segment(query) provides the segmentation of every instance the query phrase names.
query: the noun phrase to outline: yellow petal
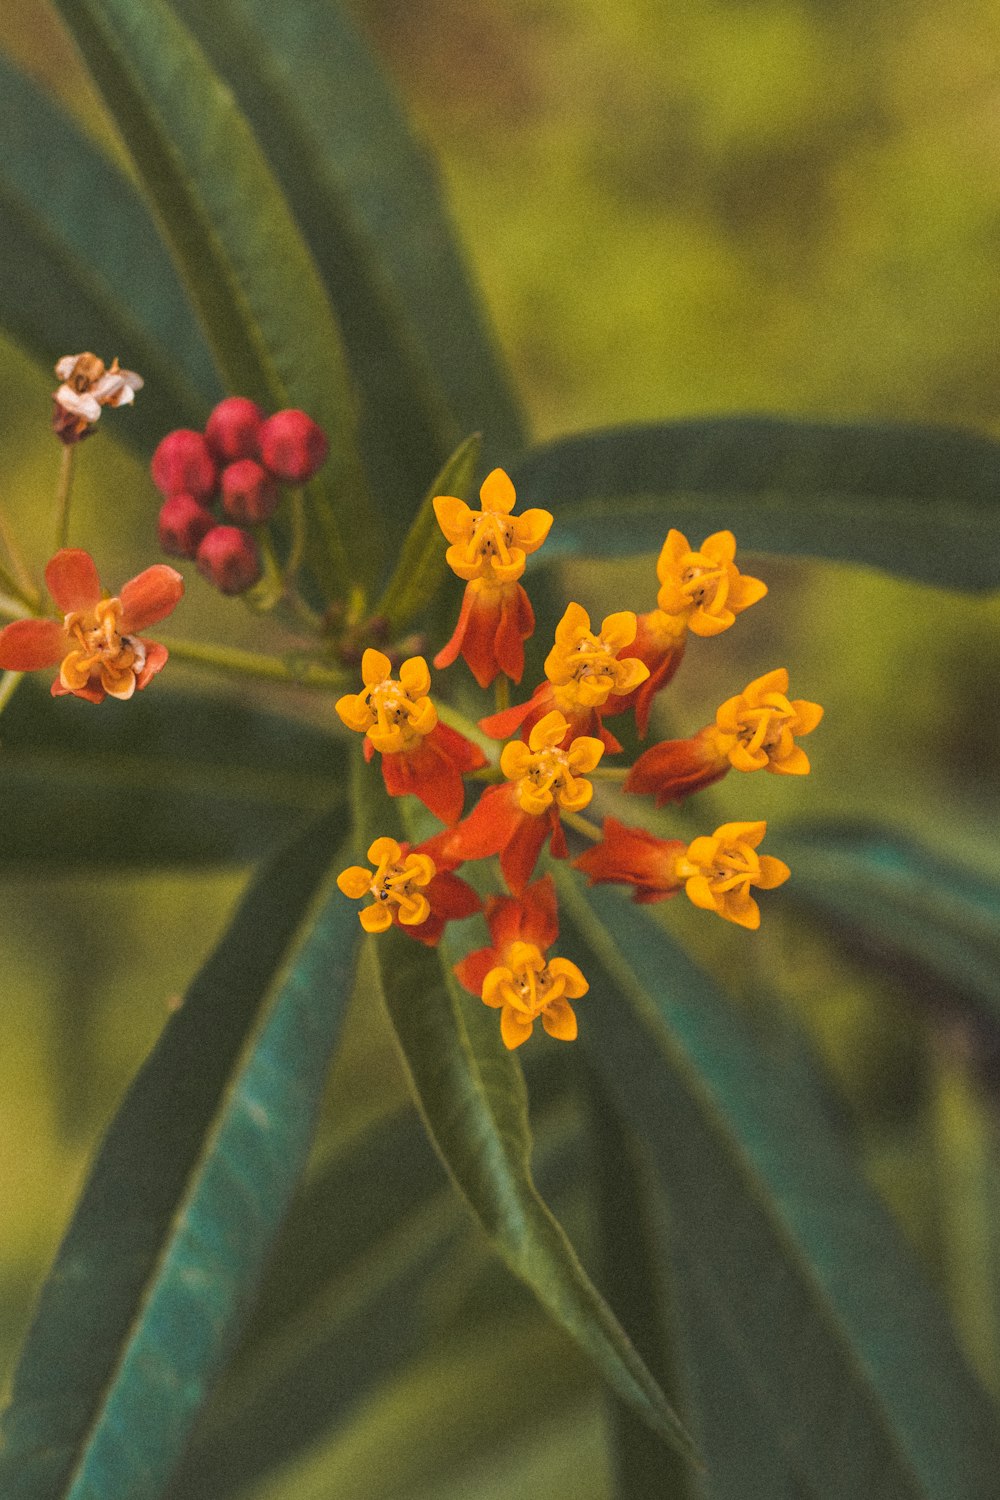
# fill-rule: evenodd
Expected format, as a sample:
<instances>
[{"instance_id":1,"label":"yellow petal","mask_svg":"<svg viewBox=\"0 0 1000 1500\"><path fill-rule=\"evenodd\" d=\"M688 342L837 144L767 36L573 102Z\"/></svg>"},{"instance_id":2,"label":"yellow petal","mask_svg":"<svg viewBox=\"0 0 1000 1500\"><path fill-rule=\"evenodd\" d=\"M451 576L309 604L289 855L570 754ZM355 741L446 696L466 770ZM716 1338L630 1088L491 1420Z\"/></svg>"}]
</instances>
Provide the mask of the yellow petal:
<instances>
[{"instance_id":1,"label":"yellow petal","mask_svg":"<svg viewBox=\"0 0 1000 1500\"><path fill-rule=\"evenodd\" d=\"M735 615L732 610L725 608L717 613L709 613L703 607L698 607L691 616L688 622L689 628L693 634L703 638L709 638L722 633L735 622Z\"/></svg>"},{"instance_id":2,"label":"yellow petal","mask_svg":"<svg viewBox=\"0 0 1000 1500\"><path fill-rule=\"evenodd\" d=\"M803 700L793 700L790 705L795 715L795 721L793 725L793 732L797 735L804 735L811 732L821 721L824 711L821 705Z\"/></svg>"},{"instance_id":3,"label":"yellow petal","mask_svg":"<svg viewBox=\"0 0 1000 1500\"><path fill-rule=\"evenodd\" d=\"M363 694L347 694L336 701L335 710L346 727L357 732L366 732L374 721L374 716Z\"/></svg>"},{"instance_id":4,"label":"yellow petal","mask_svg":"<svg viewBox=\"0 0 1000 1500\"><path fill-rule=\"evenodd\" d=\"M546 1007L541 1016L543 1027L547 1033L558 1040L567 1041L574 1041L578 1034L577 1018L572 1008L566 1000L554 1000Z\"/></svg>"},{"instance_id":5,"label":"yellow petal","mask_svg":"<svg viewBox=\"0 0 1000 1500\"><path fill-rule=\"evenodd\" d=\"M542 717L531 730L529 737L529 748L536 753L544 749L557 747L565 737L569 726L564 716L557 710L553 710Z\"/></svg>"},{"instance_id":6,"label":"yellow petal","mask_svg":"<svg viewBox=\"0 0 1000 1500\"><path fill-rule=\"evenodd\" d=\"M753 822L733 822L720 825L715 831L713 837L721 846L743 843L755 849L766 833L767 822L762 820Z\"/></svg>"},{"instance_id":7,"label":"yellow petal","mask_svg":"<svg viewBox=\"0 0 1000 1500\"><path fill-rule=\"evenodd\" d=\"M427 886L437 873L437 868L433 859L425 853L419 852L408 855L404 863L404 868L414 884L420 887Z\"/></svg>"},{"instance_id":8,"label":"yellow petal","mask_svg":"<svg viewBox=\"0 0 1000 1500\"><path fill-rule=\"evenodd\" d=\"M684 534L672 528L668 533L660 552L656 569L659 582L663 584L676 573L679 564L684 557L690 554L692 549Z\"/></svg>"},{"instance_id":9,"label":"yellow petal","mask_svg":"<svg viewBox=\"0 0 1000 1500\"><path fill-rule=\"evenodd\" d=\"M440 527L448 541L454 544L468 539L472 530L474 513L464 500L450 496L438 496L433 499L433 507Z\"/></svg>"},{"instance_id":10,"label":"yellow petal","mask_svg":"<svg viewBox=\"0 0 1000 1500\"><path fill-rule=\"evenodd\" d=\"M696 875L686 880L685 887L686 894L693 904L702 909L713 911L717 909L717 902L706 877L702 875Z\"/></svg>"},{"instance_id":11,"label":"yellow petal","mask_svg":"<svg viewBox=\"0 0 1000 1500\"><path fill-rule=\"evenodd\" d=\"M513 519L515 540L525 553L533 553L545 542L553 521L553 515L543 508L531 508Z\"/></svg>"},{"instance_id":12,"label":"yellow petal","mask_svg":"<svg viewBox=\"0 0 1000 1500\"><path fill-rule=\"evenodd\" d=\"M749 576L740 574L731 582L729 599L732 607L735 611L740 612L746 609L767 595L768 588L765 582Z\"/></svg>"},{"instance_id":13,"label":"yellow petal","mask_svg":"<svg viewBox=\"0 0 1000 1500\"><path fill-rule=\"evenodd\" d=\"M615 663L615 678L614 693L623 696L632 691L648 678L650 674L648 666L637 657L628 657Z\"/></svg>"},{"instance_id":14,"label":"yellow petal","mask_svg":"<svg viewBox=\"0 0 1000 1500\"><path fill-rule=\"evenodd\" d=\"M376 903L363 908L359 915L359 919L364 930L370 933L379 933L388 929L392 924L392 916L387 904L381 903Z\"/></svg>"},{"instance_id":15,"label":"yellow petal","mask_svg":"<svg viewBox=\"0 0 1000 1500\"><path fill-rule=\"evenodd\" d=\"M492 1008L497 1008L504 1004L502 990L513 983L514 976L510 968L501 966L490 970L484 978L482 990L482 999L484 1003Z\"/></svg>"},{"instance_id":16,"label":"yellow petal","mask_svg":"<svg viewBox=\"0 0 1000 1500\"><path fill-rule=\"evenodd\" d=\"M411 896L412 905L408 910L402 906L397 908L399 921L402 925L409 926L421 925L426 920L430 913L430 905L426 898L417 892Z\"/></svg>"},{"instance_id":17,"label":"yellow petal","mask_svg":"<svg viewBox=\"0 0 1000 1500\"><path fill-rule=\"evenodd\" d=\"M505 1004L502 1009L501 1016L501 1037L508 1050L513 1050L529 1039L532 1033L533 1021L524 1017L517 1012L509 1005Z\"/></svg>"},{"instance_id":18,"label":"yellow petal","mask_svg":"<svg viewBox=\"0 0 1000 1500\"><path fill-rule=\"evenodd\" d=\"M787 694L789 683L789 675L787 669L781 668L771 671L753 680L744 690L742 696L747 703L753 706L759 706L764 696L769 693Z\"/></svg>"},{"instance_id":19,"label":"yellow petal","mask_svg":"<svg viewBox=\"0 0 1000 1500\"><path fill-rule=\"evenodd\" d=\"M409 697L416 699L425 697L429 691L431 680L430 672L424 657L417 656L405 660L400 667L399 682Z\"/></svg>"},{"instance_id":20,"label":"yellow petal","mask_svg":"<svg viewBox=\"0 0 1000 1500\"><path fill-rule=\"evenodd\" d=\"M771 772L780 774L803 775L810 773L810 761L805 751L800 746L795 746L787 756L770 761L768 768Z\"/></svg>"},{"instance_id":21,"label":"yellow petal","mask_svg":"<svg viewBox=\"0 0 1000 1500\"><path fill-rule=\"evenodd\" d=\"M516 500L515 490L511 480L503 469L495 468L485 478L480 489L480 498L484 508L508 513L512 510Z\"/></svg>"},{"instance_id":22,"label":"yellow petal","mask_svg":"<svg viewBox=\"0 0 1000 1500\"><path fill-rule=\"evenodd\" d=\"M727 757L731 765L736 769L742 772L751 772L763 769L770 765L771 770L776 768L770 763L768 753L764 750L750 751L747 747L737 740L727 752Z\"/></svg>"},{"instance_id":23,"label":"yellow petal","mask_svg":"<svg viewBox=\"0 0 1000 1500\"><path fill-rule=\"evenodd\" d=\"M604 746L600 739L590 736L578 736L572 741L567 753L567 762L572 772L580 774L588 773L596 768L603 756Z\"/></svg>"},{"instance_id":24,"label":"yellow petal","mask_svg":"<svg viewBox=\"0 0 1000 1500\"><path fill-rule=\"evenodd\" d=\"M385 654L373 648L367 648L363 654L361 666L362 679L367 688L371 688L380 684L390 678L392 670L391 662Z\"/></svg>"},{"instance_id":25,"label":"yellow petal","mask_svg":"<svg viewBox=\"0 0 1000 1500\"><path fill-rule=\"evenodd\" d=\"M701 554L715 564L732 564L736 551L736 540L732 531L724 530L712 534L703 542L699 550Z\"/></svg>"},{"instance_id":26,"label":"yellow petal","mask_svg":"<svg viewBox=\"0 0 1000 1500\"><path fill-rule=\"evenodd\" d=\"M607 616L602 623L600 635L611 651L616 653L634 642L637 629L637 619L635 613L630 611L620 611Z\"/></svg>"},{"instance_id":27,"label":"yellow petal","mask_svg":"<svg viewBox=\"0 0 1000 1500\"><path fill-rule=\"evenodd\" d=\"M370 892L372 877L372 870L359 866L353 866L345 869L337 877L337 885L343 894L352 899L360 899Z\"/></svg>"},{"instance_id":28,"label":"yellow petal","mask_svg":"<svg viewBox=\"0 0 1000 1500\"><path fill-rule=\"evenodd\" d=\"M548 964L550 974L554 977L563 979L565 983L564 993L571 999L577 999L589 992L589 984L582 972L574 962L561 957L555 957Z\"/></svg>"},{"instance_id":29,"label":"yellow petal","mask_svg":"<svg viewBox=\"0 0 1000 1500\"><path fill-rule=\"evenodd\" d=\"M791 872L786 863L772 856L765 855L760 857L760 869L759 876L756 882L762 889L772 889L782 884L789 879Z\"/></svg>"},{"instance_id":30,"label":"yellow petal","mask_svg":"<svg viewBox=\"0 0 1000 1500\"><path fill-rule=\"evenodd\" d=\"M561 619L555 629L555 643L565 649L573 649L580 638L591 633L589 613L579 604L572 600L567 606Z\"/></svg>"},{"instance_id":31,"label":"yellow petal","mask_svg":"<svg viewBox=\"0 0 1000 1500\"><path fill-rule=\"evenodd\" d=\"M737 892L729 892L718 909L719 915L728 920L749 930L757 930L760 925L760 912L756 901L748 895L742 899L736 899Z\"/></svg>"},{"instance_id":32,"label":"yellow petal","mask_svg":"<svg viewBox=\"0 0 1000 1500\"><path fill-rule=\"evenodd\" d=\"M527 775L532 766L533 760L532 753L528 746L519 740L511 740L504 745L500 759L500 766L504 776L510 780L518 780Z\"/></svg>"},{"instance_id":33,"label":"yellow petal","mask_svg":"<svg viewBox=\"0 0 1000 1500\"><path fill-rule=\"evenodd\" d=\"M571 778L558 790L557 799L562 808L570 812L580 812L589 805L593 796L593 787L591 783L584 779Z\"/></svg>"},{"instance_id":34,"label":"yellow petal","mask_svg":"<svg viewBox=\"0 0 1000 1500\"><path fill-rule=\"evenodd\" d=\"M382 836L374 840L368 850L368 858L376 867L384 862L388 864L398 864L402 856L402 852L399 843L390 837Z\"/></svg>"}]
</instances>

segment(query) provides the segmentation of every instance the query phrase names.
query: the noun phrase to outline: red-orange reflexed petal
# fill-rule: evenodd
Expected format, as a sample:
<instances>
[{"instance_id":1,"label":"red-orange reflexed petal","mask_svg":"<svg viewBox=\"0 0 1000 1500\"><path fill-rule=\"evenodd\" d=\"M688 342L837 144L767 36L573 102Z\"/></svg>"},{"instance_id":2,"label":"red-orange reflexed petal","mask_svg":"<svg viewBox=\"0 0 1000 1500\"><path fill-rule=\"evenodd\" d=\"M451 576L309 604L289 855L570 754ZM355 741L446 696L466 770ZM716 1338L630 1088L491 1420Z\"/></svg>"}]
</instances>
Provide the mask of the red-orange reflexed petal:
<instances>
[{"instance_id":1,"label":"red-orange reflexed petal","mask_svg":"<svg viewBox=\"0 0 1000 1500\"><path fill-rule=\"evenodd\" d=\"M458 620L454 631L448 642L433 658L433 664L436 669L443 669L452 665L462 651L477 592L473 590L473 580L466 584ZM480 683L480 686L488 686L488 683Z\"/></svg>"},{"instance_id":2,"label":"red-orange reflexed petal","mask_svg":"<svg viewBox=\"0 0 1000 1500\"><path fill-rule=\"evenodd\" d=\"M546 875L526 888L520 903L521 916L518 934L521 940L535 945L543 952L555 942L558 936L558 914L555 888L551 876Z\"/></svg>"},{"instance_id":3,"label":"red-orange reflexed petal","mask_svg":"<svg viewBox=\"0 0 1000 1500\"><path fill-rule=\"evenodd\" d=\"M97 682L91 681L79 688L74 689L66 688L57 676L51 687L51 696L62 696L71 695L96 704L102 703L106 696L104 688Z\"/></svg>"},{"instance_id":4,"label":"red-orange reflexed petal","mask_svg":"<svg viewBox=\"0 0 1000 1500\"><path fill-rule=\"evenodd\" d=\"M722 778L730 768L729 759L720 754L711 737L703 731L687 739L662 742L646 751L638 758L624 782L625 792L655 796L657 807L669 802L679 801Z\"/></svg>"},{"instance_id":5,"label":"red-orange reflexed petal","mask_svg":"<svg viewBox=\"0 0 1000 1500\"><path fill-rule=\"evenodd\" d=\"M483 984L487 974L499 964L498 951L493 947L485 947L471 953L454 966L454 973L464 988L477 997L481 996Z\"/></svg>"},{"instance_id":6,"label":"red-orange reflexed petal","mask_svg":"<svg viewBox=\"0 0 1000 1500\"><path fill-rule=\"evenodd\" d=\"M513 835L523 814L518 804L516 784L508 782L501 785L487 787L471 813L454 828L442 846L445 857L449 862L457 863L484 858L496 854Z\"/></svg>"},{"instance_id":7,"label":"red-orange reflexed petal","mask_svg":"<svg viewBox=\"0 0 1000 1500\"><path fill-rule=\"evenodd\" d=\"M637 632L635 640L629 649L629 654L641 660L649 670L650 676L630 693L622 695L611 694L602 712L610 717L634 707L638 732L641 738L645 738L652 705L656 696L673 678L683 658L687 637L687 626L672 635L662 629L657 630L655 624L659 611L637 616Z\"/></svg>"},{"instance_id":8,"label":"red-orange reflexed petal","mask_svg":"<svg viewBox=\"0 0 1000 1500\"><path fill-rule=\"evenodd\" d=\"M0 669L24 672L53 666L60 662L67 649L67 637L60 622L46 619L25 619L12 622L0 630Z\"/></svg>"},{"instance_id":9,"label":"red-orange reflexed petal","mask_svg":"<svg viewBox=\"0 0 1000 1500\"><path fill-rule=\"evenodd\" d=\"M146 656L144 664L136 680L136 687L140 690L145 688L153 677L162 670L168 659L168 653L167 648L158 643L146 640L141 643L145 646Z\"/></svg>"},{"instance_id":10,"label":"red-orange reflexed petal","mask_svg":"<svg viewBox=\"0 0 1000 1500\"><path fill-rule=\"evenodd\" d=\"M81 549L61 549L52 557L45 570L46 585L59 610L64 614L92 609L103 597L103 590L96 566L89 554Z\"/></svg>"},{"instance_id":11,"label":"red-orange reflexed petal","mask_svg":"<svg viewBox=\"0 0 1000 1500\"><path fill-rule=\"evenodd\" d=\"M439 871L426 888L426 895L431 906L433 915L439 915L445 921L466 919L482 910L482 900L476 891L465 881L451 871Z\"/></svg>"},{"instance_id":12,"label":"red-orange reflexed petal","mask_svg":"<svg viewBox=\"0 0 1000 1500\"><path fill-rule=\"evenodd\" d=\"M553 708L553 686L546 680L536 688L529 700L479 720L479 728L492 739L501 740L509 739L521 729L523 739L527 737L535 723Z\"/></svg>"},{"instance_id":13,"label":"red-orange reflexed petal","mask_svg":"<svg viewBox=\"0 0 1000 1500\"><path fill-rule=\"evenodd\" d=\"M503 591L500 619L495 638L495 647L497 660L503 673L516 683L520 683L524 668L524 642L533 634L535 626L534 612L527 594L519 582Z\"/></svg>"},{"instance_id":14,"label":"red-orange reflexed petal","mask_svg":"<svg viewBox=\"0 0 1000 1500\"><path fill-rule=\"evenodd\" d=\"M602 841L587 850L573 861L574 866L586 875L590 884L605 882L621 883L634 887L633 900L642 904L663 900L675 894L684 883L674 872L676 857L685 852L686 845L681 840L662 840L642 828L625 825L610 817L604 820Z\"/></svg>"},{"instance_id":15,"label":"red-orange reflexed petal","mask_svg":"<svg viewBox=\"0 0 1000 1500\"><path fill-rule=\"evenodd\" d=\"M393 796L415 794L433 814L446 823L455 823L461 815L464 799L463 771L475 769L485 764L485 757L479 749L459 733L439 723L412 751L382 754L383 776L387 791Z\"/></svg>"},{"instance_id":16,"label":"red-orange reflexed petal","mask_svg":"<svg viewBox=\"0 0 1000 1500\"><path fill-rule=\"evenodd\" d=\"M145 570L123 586L120 593L123 609L119 628L123 634L134 634L156 624L171 613L184 593L184 582L182 576L168 565L156 564Z\"/></svg>"},{"instance_id":17,"label":"red-orange reflexed petal","mask_svg":"<svg viewBox=\"0 0 1000 1500\"><path fill-rule=\"evenodd\" d=\"M548 814L534 815L519 811L519 821L508 841L500 851L500 870L514 896L520 896L534 871L539 855L547 837L562 829L554 809L550 809ZM554 842L553 853L557 853Z\"/></svg>"}]
</instances>

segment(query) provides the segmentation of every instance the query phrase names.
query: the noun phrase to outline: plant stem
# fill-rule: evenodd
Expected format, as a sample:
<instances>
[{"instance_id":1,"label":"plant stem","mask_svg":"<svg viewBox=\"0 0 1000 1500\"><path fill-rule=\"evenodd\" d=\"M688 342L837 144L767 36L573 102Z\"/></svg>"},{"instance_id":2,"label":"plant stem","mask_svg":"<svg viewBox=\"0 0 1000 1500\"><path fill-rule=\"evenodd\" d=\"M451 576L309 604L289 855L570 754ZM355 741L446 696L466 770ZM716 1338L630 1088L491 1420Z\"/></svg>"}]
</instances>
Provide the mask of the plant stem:
<instances>
[{"instance_id":1,"label":"plant stem","mask_svg":"<svg viewBox=\"0 0 1000 1500\"><path fill-rule=\"evenodd\" d=\"M0 506L0 541L12 565L12 576L3 568L1 582L11 576L17 583L16 595L33 609L37 608L39 599L34 580L26 564L4 510Z\"/></svg>"},{"instance_id":2,"label":"plant stem","mask_svg":"<svg viewBox=\"0 0 1000 1500\"><path fill-rule=\"evenodd\" d=\"M494 686L495 704L497 713L503 711L510 707L510 681L505 675L500 675L496 680Z\"/></svg>"},{"instance_id":3,"label":"plant stem","mask_svg":"<svg viewBox=\"0 0 1000 1500\"><path fill-rule=\"evenodd\" d=\"M606 766L602 765L587 773L591 779L602 779L608 781L624 781L630 773L632 767L614 766Z\"/></svg>"},{"instance_id":4,"label":"plant stem","mask_svg":"<svg viewBox=\"0 0 1000 1500\"><path fill-rule=\"evenodd\" d=\"M6 708L25 674L18 671L4 671L0 679L0 714Z\"/></svg>"},{"instance_id":5,"label":"plant stem","mask_svg":"<svg viewBox=\"0 0 1000 1500\"><path fill-rule=\"evenodd\" d=\"M351 678L343 669L330 668L310 659L288 659L227 646L164 637L158 634L158 640L178 659L239 676L283 682L289 685L317 689L338 689L349 685Z\"/></svg>"},{"instance_id":6,"label":"plant stem","mask_svg":"<svg viewBox=\"0 0 1000 1500\"><path fill-rule=\"evenodd\" d=\"M599 842L603 837L602 830L589 819L580 814L567 811L563 809L560 814L563 822L592 842Z\"/></svg>"},{"instance_id":7,"label":"plant stem","mask_svg":"<svg viewBox=\"0 0 1000 1500\"><path fill-rule=\"evenodd\" d=\"M70 505L74 471L75 452L77 444L63 444L56 499L56 519L55 530L57 550L66 547L68 542Z\"/></svg>"}]
</instances>

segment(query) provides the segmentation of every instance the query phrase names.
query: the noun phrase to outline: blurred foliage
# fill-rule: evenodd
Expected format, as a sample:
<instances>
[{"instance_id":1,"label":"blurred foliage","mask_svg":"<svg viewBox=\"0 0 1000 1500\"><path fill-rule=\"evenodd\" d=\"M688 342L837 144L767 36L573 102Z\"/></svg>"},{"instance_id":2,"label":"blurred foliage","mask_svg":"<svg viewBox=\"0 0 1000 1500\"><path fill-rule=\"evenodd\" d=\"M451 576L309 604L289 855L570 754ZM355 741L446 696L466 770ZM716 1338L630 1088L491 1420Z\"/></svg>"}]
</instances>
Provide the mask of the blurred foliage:
<instances>
[{"instance_id":1,"label":"blurred foliage","mask_svg":"<svg viewBox=\"0 0 1000 1500\"><path fill-rule=\"evenodd\" d=\"M358 0L356 8L441 163L451 205L539 437L622 421L751 410L850 418L889 417L1000 428L998 228L1000 224L1000 40L991 0L923 0L874 8L857 0L746 3L573 0ZM769 818L773 851L797 819L880 817L1000 882L996 841L1000 606L848 567L770 559L745 564L770 583L771 599L719 654L696 642L658 719L662 733L691 733L768 658L788 666L796 689L827 706L804 802L790 812L780 780L710 790L668 824L673 830L751 814ZM8 1366L96 1140L181 989L231 910L247 871L4 875L5 1041L0 1057L0 1191L10 1204L0 1272L0 1371ZM754 1026L780 1035L787 1017L763 1002L776 996L829 1060L872 1175L948 1298L970 1356L993 1391L1000 1391L997 1290L983 1274L1000 1256L997 1033L973 1034L946 994L917 990L890 967L873 974L821 927L773 910L748 959L742 935L675 903L669 917L679 940L735 990ZM607 1495L610 1482L591 1376L527 1304L503 1349L505 1379L517 1390L530 1349L535 1380L548 1370L560 1400L541 1417L516 1406L491 1413L475 1357L479 1311L472 1296L465 1316L429 1318L422 1362L366 1402L288 1484L261 1489L259 1500L326 1494L331 1471L343 1476L337 1495L434 1496ZM29 542L54 487L56 458L46 424L50 377L6 344L0 348L5 504ZM107 437L102 468L81 464L75 525L80 539L101 533L101 571L124 578L155 549L155 496L141 465ZM339 1121L322 1132L316 1168L373 1118L389 1113L406 1092L384 1018L353 1010L331 1084ZM45 0L0 9L0 48L57 95L89 132L116 151L115 133ZM597 615L623 604L651 608L655 584L649 564L623 563L600 571L567 563L566 584ZM242 614L193 581L184 630L238 643L248 632ZM303 719L329 723L330 707L288 690L282 703ZM468 1233L451 1262L456 1280L475 1279L478 1242ZM90 913L113 906L130 914L112 942ZM447 1478L423 1445L443 1430L449 1439ZM504 1274L496 1270L481 1302L503 1298ZM194 686L194 674L176 665L177 685Z\"/></svg>"}]
</instances>

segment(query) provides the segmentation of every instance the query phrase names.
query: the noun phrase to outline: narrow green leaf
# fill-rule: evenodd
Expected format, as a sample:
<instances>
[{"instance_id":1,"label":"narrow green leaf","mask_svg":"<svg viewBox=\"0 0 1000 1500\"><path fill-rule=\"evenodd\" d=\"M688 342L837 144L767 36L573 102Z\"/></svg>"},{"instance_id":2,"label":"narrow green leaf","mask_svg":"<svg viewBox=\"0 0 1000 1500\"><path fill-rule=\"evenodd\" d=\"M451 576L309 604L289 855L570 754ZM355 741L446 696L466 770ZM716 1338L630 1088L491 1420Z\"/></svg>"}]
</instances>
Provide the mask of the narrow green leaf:
<instances>
[{"instance_id":1,"label":"narrow green leaf","mask_svg":"<svg viewBox=\"0 0 1000 1500\"><path fill-rule=\"evenodd\" d=\"M369 943L377 962L373 971L398 1039L417 1101L430 1134L461 1195L510 1270L529 1286L555 1321L583 1348L613 1392L629 1403L667 1444L693 1458L691 1439L607 1305L588 1278L565 1233L538 1193L530 1171L531 1139L524 1082L518 1059L503 1046L494 1014L460 990L452 975L445 942L436 951L392 931ZM398 825L399 814L374 780L374 769L353 763L355 817L359 833L368 840Z\"/></svg>"},{"instance_id":2,"label":"narrow green leaf","mask_svg":"<svg viewBox=\"0 0 1000 1500\"><path fill-rule=\"evenodd\" d=\"M611 1100L601 1077L590 1068L582 1070L581 1086L589 1102L602 1285L610 1305L658 1383L677 1407L677 1381L671 1355L672 1334L667 1283L657 1241L657 1222L661 1214L656 1185L636 1139ZM613 1399L610 1413L611 1443L617 1500L644 1500L661 1492L672 1500L691 1500L693 1475L678 1454L667 1452L630 1406Z\"/></svg>"},{"instance_id":3,"label":"narrow green leaf","mask_svg":"<svg viewBox=\"0 0 1000 1500\"><path fill-rule=\"evenodd\" d=\"M309 488L311 514L323 539L323 552L309 558L323 567L326 586L344 589L353 577L371 582L376 570L376 542L356 440L354 401L337 323L313 260L248 122L165 0L147 0L139 9L129 0L56 0L57 6L125 140L229 390L256 399L269 410L301 406L321 425L330 439L330 458ZM350 506L352 544L349 556L336 508Z\"/></svg>"},{"instance_id":4,"label":"narrow green leaf","mask_svg":"<svg viewBox=\"0 0 1000 1500\"><path fill-rule=\"evenodd\" d=\"M449 570L445 558L447 545L434 511L433 501L436 496L450 495L467 500L471 494L479 459L481 439L479 434L473 434L458 447L432 483L406 537L395 569L375 613L389 621L391 634L394 638L436 595Z\"/></svg>"},{"instance_id":5,"label":"narrow green leaf","mask_svg":"<svg viewBox=\"0 0 1000 1500\"><path fill-rule=\"evenodd\" d=\"M758 1418L748 1427L739 1409L700 1423L711 1477L719 1464L710 1440L727 1424L749 1444L782 1454L780 1489L710 1491L727 1500L808 1494L812 1500L853 1500L864 1494L892 1500L989 1500L995 1493L1000 1453L998 1414L968 1370L943 1307L924 1280L893 1222L861 1177L804 1071L773 1057L652 918L613 889L596 888L585 895L564 872L559 877L564 945L589 975L592 990L581 1008L581 1034L617 1105L646 1143L667 1194L669 1221L690 1279L678 1302L697 1385L701 1340L698 1309L712 1314L712 1350L736 1356L746 1375L730 1394L743 1393ZM744 1471L759 1473L759 1462L746 1452ZM702 1385L701 1400L716 1398Z\"/></svg>"},{"instance_id":6,"label":"narrow green leaf","mask_svg":"<svg viewBox=\"0 0 1000 1500\"><path fill-rule=\"evenodd\" d=\"M864 564L927 583L974 592L1000 587L1000 443L982 436L953 429L888 424L867 426L823 424L768 417L729 417L605 431L561 439L527 453L510 470L524 504L545 504L557 517L548 543L528 562L541 565L566 552L586 557L619 557L658 552L671 526L686 532L695 545L715 529L733 529L743 549L798 554Z\"/></svg>"},{"instance_id":7,"label":"narrow green leaf","mask_svg":"<svg viewBox=\"0 0 1000 1500\"><path fill-rule=\"evenodd\" d=\"M410 129L380 67L361 36L347 6L332 0L316 0L308 5L275 5L269 0L216 0L211 6L180 0L178 9L236 95L281 183L313 254L338 315L360 398L360 420L365 456L383 514L394 532L409 523L426 487L465 432L484 429L488 451L502 461L525 444L521 417L444 205L437 168Z\"/></svg>"},{"instance_id":8,"label":"narrow green leaf","mask_svg":"<svg viewBox=\"0 0 1000 1500\"><path fill-rule=\"evenodd\" d=\"M894 831L874 825L838 822L834 825L792 828L781 842L795 876L788 886L789 901L820 918L852 952L903 968L905 978L933 976L936 988L971 1000L978 1015L995 1029L1000 1023L1000 880L951 860Z\"/></svg>"},{"instance_id":9,"label":"narrow green leaf","mask_svg":"<svg viewBox=\"0 0 1000 1500\"><path fill-rule=\"evenodd\" d=\"M113 1120L43 1294L15 1379L0 1450L0 1489L13 1500L153 1500L162 1492L212 1380L229 1352L308 1151L314 1118L350 981L357 918L336 889L322 902L336 829L344 824L341 811L319 821L268 865L243 901L234 922L188 992Z\"/></svg>"},{"instance_id":10,"label":"narrow green leaf","mask_svg":"<svg viewBox=\"0 0 1000 1500\"><path fill-rule=\"evenodd\" d=\"M58 356L90 349L109 361L114 356L143 375L146 385L141 397L116 425L116 436L147 454L171 426L202 425L209 405L223 394L206 344L148 210L135 188L47 95L0 55L0 131L5 145L0 163L0 257L4 270L0 323L4 332L50 370Z\"/></svg>"},{"instance_id":11,"label":"narrow green leaf","mask_svg":"<svg viewBox=\"0 0 1000 1500\"><path fill-rule=\"evenodd\" d=\"M0 795L5 811L0 868L133 867L242 863L268 853L283 842L291 828L342 799L346 746L318 729L240 702L156 688L129 702L127 737L115 715L67 700L55 701L33 682L23 682L0 721Z\"/></svg>"}]
</instances>

